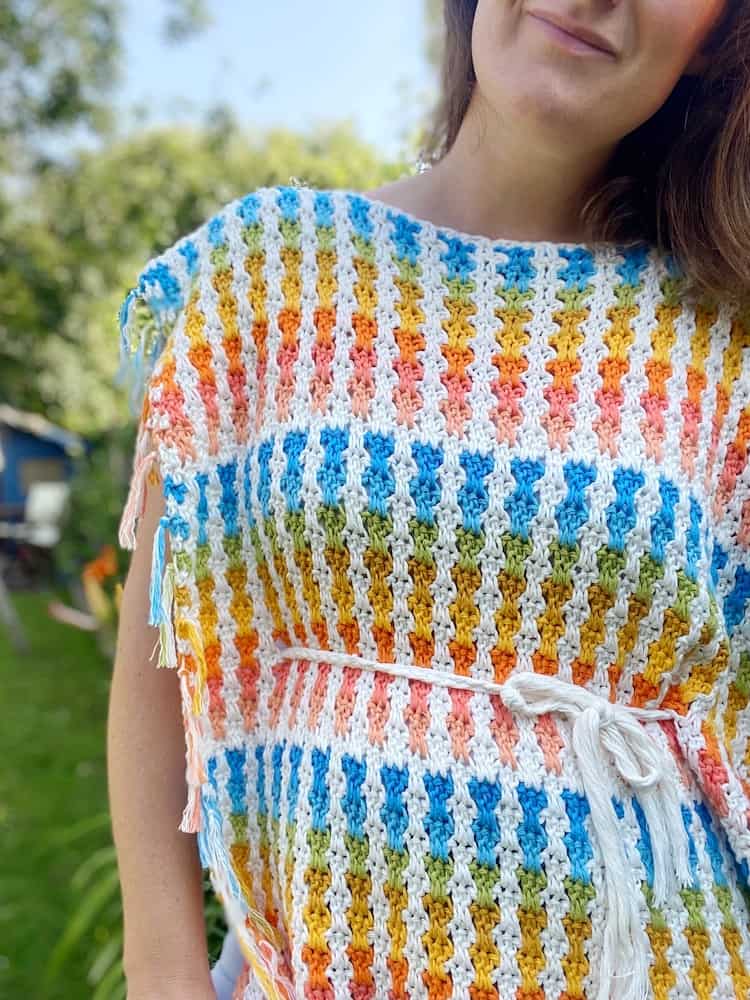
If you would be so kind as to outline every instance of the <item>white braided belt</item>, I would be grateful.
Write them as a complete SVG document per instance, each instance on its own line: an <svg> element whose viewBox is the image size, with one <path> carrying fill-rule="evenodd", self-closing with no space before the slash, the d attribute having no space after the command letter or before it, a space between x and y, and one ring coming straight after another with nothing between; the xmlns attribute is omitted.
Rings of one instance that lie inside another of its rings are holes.
<svg viewBox="0 0 750 1000"><path fill-rule="evenodd" d="M278 647L277 661L300 660L346 666L432 684L499 696L508 709L520 715L537 716L555 712L573 719L572 746L580 772L581 783L590 808L590 819L600 848L605 877L607 911L597 1000L643 1000L651 995L648 976L650 944L640 918L640 888L625 853L613 800L615 793L613 769L637 797L648 825L653 855L653 892L656 905L662 905L679 886L691 885L689 850L678 792L679 780L671 754L651 737L640 723L678 718L669 710L639 708L616 704L573 683L531 672L515 673L503 684L407 664L372 660L352 654L289 645Z"/></svg>

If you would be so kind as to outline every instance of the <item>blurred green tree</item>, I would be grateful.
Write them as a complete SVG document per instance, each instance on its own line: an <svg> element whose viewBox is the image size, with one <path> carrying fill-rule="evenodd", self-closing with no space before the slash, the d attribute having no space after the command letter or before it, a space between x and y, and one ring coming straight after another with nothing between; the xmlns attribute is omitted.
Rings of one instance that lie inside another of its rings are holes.
<svg viewBox="0 0 750 1000"><path fill-rule="evenodd" d="M36 382L44 367L43 351L48 339L66 337L61 325L74 276L42 201L36 202L36 182L55 175L64 156L60 150L71 135L83 132L105 143L115 127L110 98L120 78L122 0L0 0L0 184L0 398L33 410L44 409L45 399ZM180 42L209 23L203 0L162 0L164 9L163 34L168 42ZM23 204L32 211L18 211Z"/></svg>
<svg viewBox="0 0 750 1000"><path fill-rule="evenodd" d="M425 37L425 54L428 62L434 68L438 67L441 59L444 36L443 27L443 9L445 0L424 0L424 12L426 32Z"/></svg>
<svg viewBox="0 0 750 1000"><path fill-rule="evenodd" d="M123 396L113 383L117 362L115 321L123 296L148 258L199 224L221 204L260 185L287 182L294 177L316 186L364 188L378 185L403 173L407 163L385 163L376 151L358 138L350 121L329 121L302 135L278 128L262 133L241 131L229 109L214 107L196 127L153 128L122 137L115 134L110 101L120 55L121 0L0 0L0 91L10 96L0 111L0 365L0 398L20 407L45 412L51 419L85 434L97 434L126 420ZM209 22L203 0L164 0L164 36L177 43ZM83 125L102 140L92 148L76 147L65 155L50 155L46 141ZM437 8L434 0L425 0L429 39L434 37Z"/></svg>
<svg viewBox="0 0 750 1000"><path fill-rule="evenodd" d="M398 165L384 165L373 149L356 137L350 123L328 125L303 136L278 128L256 136L244 133L226 116L219 127L151 129L117 141L100 150L81 150L70 163L50 165L36 176L31 196L14 206L0 229L0 255L6 262L0 273L0 398L29 409L40 409L65 426L87 434L99 432L127 418L124 398L113 382L117 364L116 316L120 303L149 257L204 221L225 202L260 185L287 182L294 177L317 186L368 187L400 172Z"/></svg>
<svg viewBox="0 0 750 1000"><path fill-rule="evenodd" d="M106 135L112 127L112 112L108 99L120 79L122 1L115 0L0 0L0 91L4 95L0 107L0 172L18 176L46 161L43 145L49 138L83 126L98 135ZM181 42L211 22L203 0L163 0L165 15L162 28L166 42Z"/></svg>

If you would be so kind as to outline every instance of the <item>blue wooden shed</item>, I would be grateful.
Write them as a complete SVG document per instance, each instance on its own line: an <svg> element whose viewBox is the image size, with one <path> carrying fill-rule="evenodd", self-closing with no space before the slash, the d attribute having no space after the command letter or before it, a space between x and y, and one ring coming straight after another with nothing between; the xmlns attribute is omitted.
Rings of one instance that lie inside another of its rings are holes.
<svg viewBox="0 0 750 1000"><path fill-rule="evenodd" d="M73 459L85 449L84 439L55 425L40 415L19 410L7 404L0 403L0 520L18 520L22 518L29 487L36 482L61 482L70 479Z"/></svg>

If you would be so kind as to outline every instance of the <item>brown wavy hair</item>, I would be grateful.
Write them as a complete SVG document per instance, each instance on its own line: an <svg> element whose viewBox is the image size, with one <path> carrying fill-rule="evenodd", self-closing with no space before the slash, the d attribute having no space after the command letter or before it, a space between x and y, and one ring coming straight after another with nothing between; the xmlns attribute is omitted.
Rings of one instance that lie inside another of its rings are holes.
<svg viewBox="0 0 750 1000"><path fill-rule="evenodd" d="M734 294L745 301L750 295L750 0L728 0L726 9L707 40L708 68L701 76L683 76L658 112L620 141L610 161L602 185L588 199L582 208L581 221L591 241L610 241L628 245L645 240L674 255L694 293L713 298ZM476 81L471 50L471 32L478 0L444 0L440 96L420 146L420 161L425 165L435 164L452 147L467 110Z"/></svg>

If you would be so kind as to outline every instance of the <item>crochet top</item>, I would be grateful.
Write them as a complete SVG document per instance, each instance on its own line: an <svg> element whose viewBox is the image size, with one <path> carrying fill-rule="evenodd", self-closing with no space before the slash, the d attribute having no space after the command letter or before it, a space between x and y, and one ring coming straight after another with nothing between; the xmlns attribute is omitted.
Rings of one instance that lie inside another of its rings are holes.
<svg viewBox="0 0 750 1000"><path fill-rule="evenodd" d="M136 403L142 402L131 489L121 522L121 544L133 547L149 468L158 470L166 508L154 540L150 621L160 628L159 665L180 671L189 795L180 829L198 832L200 851L247 961L236 997L472 1000L750 997L750 918L746 898L750 857L750 323L737 304L690 299L678 264L652 247L511 241L443 228L353 191L276 185L241 196L146 264L121 308L122 353Z"/></svg>

